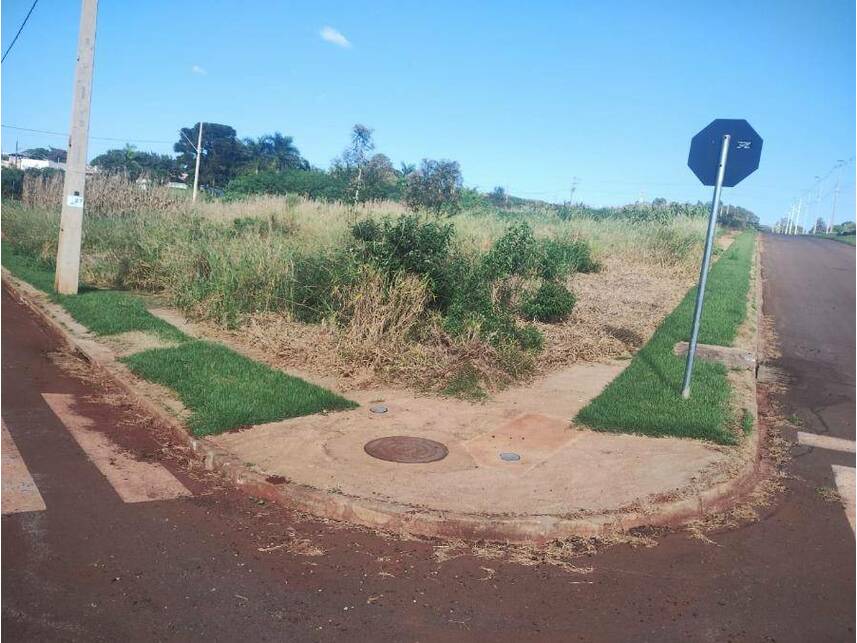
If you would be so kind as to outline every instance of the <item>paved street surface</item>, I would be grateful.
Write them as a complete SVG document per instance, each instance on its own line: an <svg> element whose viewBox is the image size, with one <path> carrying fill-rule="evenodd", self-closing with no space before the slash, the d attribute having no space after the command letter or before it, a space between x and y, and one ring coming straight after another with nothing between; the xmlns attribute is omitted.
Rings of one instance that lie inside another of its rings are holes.
<svg viewBox="0 0 857 643"><path fill-rule="evenodd" d="M616 641L713 640L842 641L854 639L854 533L835 491L853 481L855 350L855 249L839 243L767 236L763 261L767 314L775 316L782 355L765 366L777 381L764 390L785 417L794 416L785 436L802 444L794 447L785 492L750 525L707 533L707 541L682 532L663 535L653 547L619 545L571 560L579 572L546 563L530 565L470 554L440 561L438 543L397 540L300 516L250 499L220 484L217 478L188 467L180 455L150 423L125 405L108 383L74 377L57 365L71 361L59 352L59 344L4 290L2 304L2 415L3 423L2 624L5 640L362 640L579 640Z"/></svg>

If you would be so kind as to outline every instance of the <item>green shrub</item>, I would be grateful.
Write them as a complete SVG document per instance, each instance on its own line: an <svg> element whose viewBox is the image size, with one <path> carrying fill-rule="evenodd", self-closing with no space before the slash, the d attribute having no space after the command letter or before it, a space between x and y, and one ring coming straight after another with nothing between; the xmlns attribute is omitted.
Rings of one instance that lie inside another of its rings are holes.
<svg viewBox="0 0 857 643"><path fill-rule="evenodd" d="M521 305L521 311L524 317L543 322L558 322L564 320L571 312L575 303L575 296L563 285L553 281L544 281L540 287L534 292L526 294Z"/></svg>
<svg viewBox="0 0 857 643"><path fill-rule="evenodd" d="M329 317L341 309L343 291L354 282L357 275L357 266L348 254L341 252L332 252L319 254L308 254L296 256L293 260L291 287L288 307L299 320L306 322L317 322Z"/></svg>
<svg viewBox="0 0 857 643"><path fill-rule="evenodd" d="M503 236L494 243L489 251L483 258L482 263L487 279L495 279L507 277L514 275L521 276L527 276L532 272L537 262L537 244L532 229L527 223L522 221L509 226Z"/></svg>
<svg viewBox="0 0 857 643"><path fill-rule="evenodd" d="M514 316L510 303L514 298L510 277L532 274L536 263L538 245L529 226L525 223L513 224L481 259L475 260L454 252L451 246L454 230L453 225L424 220L415 215L405 215L395 219L386 219L379 223L369 219L354 224L351 229L352 237L360 243L355 254L389 275L403 272L418 275L426 279L432 299L432 306L441 313L444 330L453 337L478 336L504 352L511 369L520 371L527 358L515 352L536 352L542 349L543 337L534 326L520 327Z"/></svg>
<svg viewBox="0 0 857 643"><path fill-rule="evenodd" d="M2 181L2 199L20 199L22 195L22 191L24 174L23 170L15 168L8 168L4 167L0 173L0 178Z"/></svg>
<svg viewBox="0 0 857 643"><path fill-rule="evenodd" d="M450 246L454 230L453 225L423 220L417 215L404 215L395 220L387 218L380 224L370 220L361 221L351 227L352 236L362 244L361 248L364 258L389 275L399 272L415 274L426 278L434 308L444 309L449 303L454 283L453 278L457 261L452 257Z"/></svg>
<svg viewBox="0 0 857 643"><path fill-rule="evenodd" d="M456 161L423 159L418 170L410 173L407 177L404 193L404 199L407 206L414 211L426 210L438 215L444 214L453 215L459 212L461 207L460 198L462 187L462 178L459 165Z"/></svg>
<svg viewBox="0 0 857 643"><path fill-rule="evenodd" d="M226 189L225 196L232 199L247 195L262 194L282 195L287 194L296 194L313 199L331 201L340 201L348 199L348 180L333 173L324 172L320 170L302 170L292 169L283 172L269 171L242 175L229 182Z"/></svg>
<svg viewBox="0 0 857 643"><path fill-rule="evenodd" d="M538 250L537 267L540 278L547 280L560 280L575 272L591 273L600 270L600 266L592 256L590 247L585 241L581 240L568 241L556 239L545 239L540 242Z"/></svg>
<svg viewBox="0 0 857 643"><path fill-rule="evenodd" d="M484 280L483 274L476 270L458 283L451 304L445 312L443 323L445 331L455 337L476 335L497 347L512 341L522 350L537 352L542 349L544 340L540 331L532 325L519 326L510 307L498 304L492 297L492 282Z"/></svg>
<svg viewBox="0 0 857 643"><path fill-rule="evenodd" d="M352 236L359 241L367 243L372 243L380 241L383 235L383 228L379 223L372 219L366 219L358 222L352 226L351 231Z"/></svg>

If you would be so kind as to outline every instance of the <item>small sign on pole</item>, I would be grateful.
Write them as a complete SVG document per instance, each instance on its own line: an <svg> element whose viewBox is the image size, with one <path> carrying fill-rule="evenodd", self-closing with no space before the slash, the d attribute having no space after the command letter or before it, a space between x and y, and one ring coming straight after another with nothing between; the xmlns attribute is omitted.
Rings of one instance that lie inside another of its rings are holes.
<svg viewBox="0 0 857 643"><path fill-rule="evenodd" d="M682 398L690 398L690 387L709 266L713 245L722 187L733 187L757 169L759 165L763 140L745 119L716 119L694 137L691 142L688 165L703 185L715 187L710 213L698 286L682 391Z"/></svg>

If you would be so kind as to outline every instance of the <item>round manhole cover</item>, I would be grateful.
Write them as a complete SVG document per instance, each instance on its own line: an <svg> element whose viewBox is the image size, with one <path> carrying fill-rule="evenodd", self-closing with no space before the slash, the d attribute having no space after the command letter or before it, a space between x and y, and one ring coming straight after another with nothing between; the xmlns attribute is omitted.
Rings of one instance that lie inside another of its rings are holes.
<svg viewBox="0 0 857 643"><path fill-rule="evenodd" d="M366 453L373 457L387 461L401 463L427 463L441 460L448 455L448 449L444 444L428 439L409 436L392 436L375 439L365 444L364 449Z"/></svg>

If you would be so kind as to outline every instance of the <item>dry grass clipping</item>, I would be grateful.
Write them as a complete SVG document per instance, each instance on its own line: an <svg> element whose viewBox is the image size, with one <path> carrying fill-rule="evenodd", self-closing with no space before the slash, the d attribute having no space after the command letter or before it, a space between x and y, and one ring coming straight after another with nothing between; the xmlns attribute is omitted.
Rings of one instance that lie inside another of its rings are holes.
<svg viewBox="0 0 857 643"><path fill-rule="evenodd" d="M682 267L666 267L636 262L627 262L623 257L611 256L603 259L603 270L597 273L575 275L570 284L578 300L570 318L562 324L544 324L538 325L546 337L545 350L539 361L540 369L547 371L579 361L594 362L629 356L642 346L652 335L661 321L679 302L693 282L693 273Z"/></svg>

